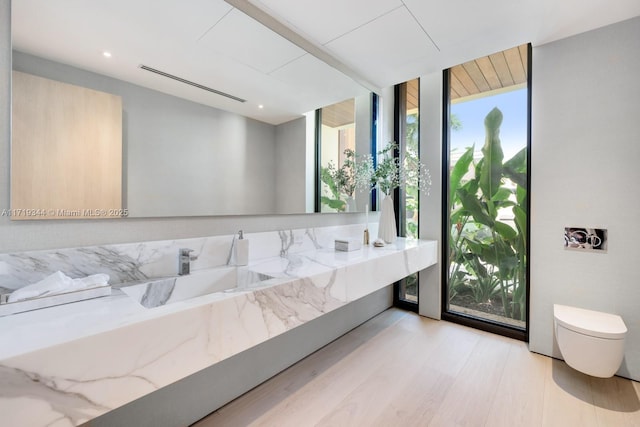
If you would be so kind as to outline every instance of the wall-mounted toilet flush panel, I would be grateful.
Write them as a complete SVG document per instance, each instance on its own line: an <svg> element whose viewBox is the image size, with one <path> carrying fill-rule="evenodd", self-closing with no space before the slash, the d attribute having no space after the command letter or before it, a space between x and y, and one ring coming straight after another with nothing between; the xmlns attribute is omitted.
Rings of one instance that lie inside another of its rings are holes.
<svg viewBox="0 0 640 427"><path fill-rule="evenodd" d="M565 249L583 251L593 251L603 253L607 252L608 242L607 229L580 227L564 227L564 245Z"/></svg>

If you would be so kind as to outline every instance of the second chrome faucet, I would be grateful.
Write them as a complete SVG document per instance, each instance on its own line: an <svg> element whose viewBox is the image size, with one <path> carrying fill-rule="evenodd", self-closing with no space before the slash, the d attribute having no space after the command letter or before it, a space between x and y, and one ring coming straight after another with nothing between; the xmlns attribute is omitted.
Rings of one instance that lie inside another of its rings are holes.
<svg viewBox="0 0 640 427"><path fill-rule="evenodd" d="M195 261L198 257L190 254L195 251L188 248L180 248L179 252L178 275L186 275L190 274L190 267L191 261Z"/></svg>

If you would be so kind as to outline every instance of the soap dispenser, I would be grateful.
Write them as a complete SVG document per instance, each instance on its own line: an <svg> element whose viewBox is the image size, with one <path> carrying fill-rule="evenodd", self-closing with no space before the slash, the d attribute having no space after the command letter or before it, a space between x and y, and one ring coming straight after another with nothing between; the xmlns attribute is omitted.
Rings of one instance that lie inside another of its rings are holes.
<svg viewBox="0 0 640 427"><path fill-rule="evenodd" d="M238 234L238 238L236 241L235 249L235 253L236 265L240 266L244 266L248 264L249 244L248 239L244 239L243 231L241 229Z"/></svg>

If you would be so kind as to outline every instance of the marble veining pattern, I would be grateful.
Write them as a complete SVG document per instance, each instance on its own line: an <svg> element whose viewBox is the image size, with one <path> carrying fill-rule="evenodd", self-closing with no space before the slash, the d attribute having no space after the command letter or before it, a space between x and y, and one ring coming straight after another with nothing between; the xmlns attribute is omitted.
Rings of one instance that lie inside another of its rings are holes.
<svg viewBox="0 0 640 427"><path fill-rule="evenodd" d="M140 301L141 305L147 308L151 308L166 304L172 295L176 284L176 278L164 280L158 283L150 284L152 283L146 285L146 289Z"/></svg>
<svg viewBox="0 0 640 427"><path fill-rule="evenodd" d="M62 249L55 250L0 254L0 293L5 293L39 281L53 273L60 271L73 278L77 278L99 273L109 274L111 285L176 275L178 268L177 254L180 248L190 248L198 258L192 262L192 271L226 265L234 235L185 239ZM333 248L333 240L337 233L361 238L362 225L337 227L327 227L316 229L282 230L278 232L245 233L245 238L250 240L250 255L252 259L294 254L314 249Z"/></svg>
<svg viewBox="0 0 640 427"><path fill-rule="evenodd" d="M84 277L92 274L101 273L109 274L112 281L120 282L144 279L148 277L140 270L139 265L129 256L120 254L110 248L97 246L92 248L80 248L48 252L36 252L12 254L0 254L0 286L13 290L41 280L57 271L61 271L73 278Z"/></svg>
<svg viewBox="0 0 640 427"><path fill-rule="evenodd" d="M66 420L65 424L74 426L111 409L89 400L80 393L68 392L61 392L56 384L52 384L49 380L44 380L37 374L23 371L19 369L0 366L0 376L3 380L2 385L4 392L2 398L8 398L16 401L17 409L23 406L22 410L27 411L33 410L25 400L32 400L46 402L51 408L51 412L58 415L50 420L57 425ZM10 412L3 418L7 425L20 425L20 418Z"/></svg>
<svg viewBox="0 0 640 427"><path fill-rule="evenodd" d="M5 347L12 344L11 337L0 337L0 412L8 425L44 425L75 426L205 368L318 317L434 263L436 250L435 242L400 243L382 249L366 247L358 254L332 252L322 245L322 232L318 238L321 246L317 248L312 239L298 240L307 233L303 230L293 236L293 243L286 258L280 258L281 240L279 235L257 236L257 241L269 247L271 257L251 259L246 279L234 279L244 286L154 308L146 309L124 294L34 312L0 318L0 328L22 325L19 334L30 336L35 340L46 336L50 343L42 346L25 345L23 351ZM254 286L254 281L265 276L276 277ZM70 322L66 328L60 328L66 318ZM48 321L47 313L54 318L55 322ZM86 323L89 318L93 324L90 328ZM34 326L28 327L31 318ZM280 275L271 276L268 271Z"/></svg>

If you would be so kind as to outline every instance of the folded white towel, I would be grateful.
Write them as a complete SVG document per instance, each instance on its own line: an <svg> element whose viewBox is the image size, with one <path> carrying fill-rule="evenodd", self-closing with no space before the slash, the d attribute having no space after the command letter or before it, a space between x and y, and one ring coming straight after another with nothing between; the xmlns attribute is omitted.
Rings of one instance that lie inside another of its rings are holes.
<svg viewBox="0 0 640 427"><path fill-rule="evenodd" d="M73 279L58 271L36 283L25 286L12 292L8 299L8 303L44 296L53 295L107 285L110 277L106 274L97 274L88 276L83 278Z"/></svg>

